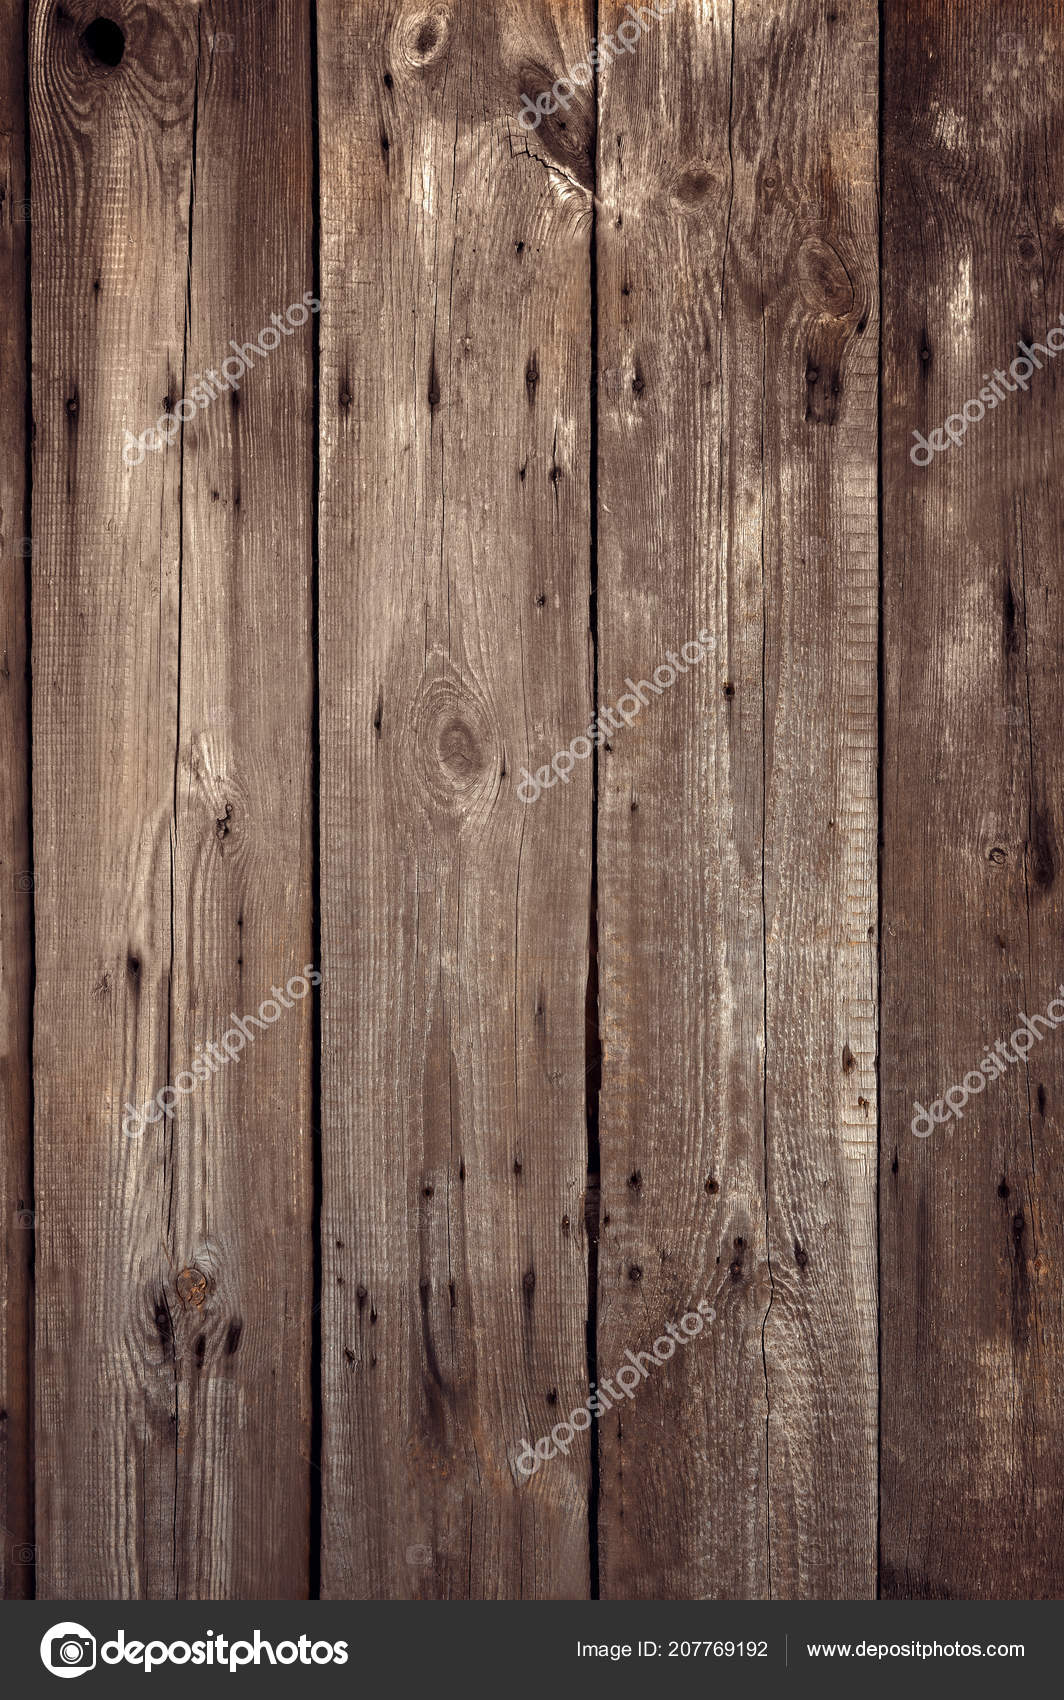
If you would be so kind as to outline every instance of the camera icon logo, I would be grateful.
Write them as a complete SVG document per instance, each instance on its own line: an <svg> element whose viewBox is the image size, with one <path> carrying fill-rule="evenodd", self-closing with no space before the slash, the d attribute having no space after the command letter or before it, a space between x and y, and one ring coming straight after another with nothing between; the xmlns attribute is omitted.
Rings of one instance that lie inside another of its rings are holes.
<svg viewBox="0 0 1064 1700"><path fill-rule="evenodd" d="M53 1674L64 1679L80 1676L96 1666L96 1640L82 1625L66 1621L55 1626L46 1633L41 1642L41 1657L45 1667Z"/></svg>

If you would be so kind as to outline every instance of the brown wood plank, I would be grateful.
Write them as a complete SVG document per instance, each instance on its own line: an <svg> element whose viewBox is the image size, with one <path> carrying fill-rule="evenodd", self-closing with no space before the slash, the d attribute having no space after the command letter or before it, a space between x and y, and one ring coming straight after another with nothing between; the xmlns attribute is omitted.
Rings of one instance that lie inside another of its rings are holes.
<svg viewBox="0 0 1064 1700"><path fill-rule="evenodd" d="M184 455L181 665L181 759L175 860L182 968L174 987L183 1040L174 1065L189 1067L197 1045L270 1000L275 1024L217 1077L210 1094L189 1099L189 1126L175 1128L175 1263L208 1275L208 1298L180 1308L178 1403L184 1417L179 1492L180 1593L272 1598L306 1595L309 1581L312 1282L312 1000L304 973L313 956L311 552L312 548L315 345L310 20L299 0L248 8L230 0L202 14L190 316L185 359L187 375L209 372L235 343L267 346L234 391L204 412Z"/></svg>
<svg viewBox="0 0 1064 1700"><path fill-rule="evenodd" d="M591 112L586 100L566 130L529 138L517 123L522 91L540 92L587 43L587 8L568 1L430 8L404 1L356 8L319 4L322 278L320 619L323 975L323 1592L330 1597L580 1597L588 1592L588 1437L526 1479L515 1465L522 1440L538 1438L586 1396L584 1003L588 964L591 779L588 767L526 807L515 796L523 767L538 768L588 725Z"/></svg>
<svg viewBox="0 0 1064 1700"><path fill-rule="evenodd" d="M14 0L7 0L0 15L0 288L5 308L0 328L0 1151L3 1167L3 1217L0 1223L0 1500L0 1598L28 1598L33 1586L33 1537L31 1401L31 1277L33 1254L31 1175L31 1048L33 879L30 822L28 653L27 649L29 513L26 467L27 388L26 351L26 275L29 225L23 8Z"/></svg>
<svg viewBox="0 0 1064 1700"><path fill-rule="evenodd" d="M35 835L41 876L36 1017L40 1585L47 1596L280 1597L308 1589L311 1256L310 1003L297 1000L235 1060L194 1078L198 1053L308 962L312 940L309 848L311 662L310 605L312 324L292 332L230 391L191 417L167 450L124 463L124 430L138 434L229 355L228 339L251 340L312 285L308 20L302 8L283 3L240 18L236 5L123 12L125 43L86 32L94 10L32 8L33 181L41 196L34 246L34 610ZM183 1076L196 1088L139 1137L128 1137L123 1114Z"/></svg>
<svg viewBox="0 0 1064 1700"><path fill-rule="evenodd" d="M710 650L613 737L601 758L599 879L603 1071L599 1379L664 1340L641 1385L601 1418L602 1595L616 1597L867 1596L875 1591L876 1326L875 1305L876 218L876 35L874 7L862 2L823 12L786 0L713 9L677 7L601 72L599 253L600 405L599 701L611 705L704 631ZM702 1333L669 1355L667 1331L704 1299L717 1313ZM617 32L625 9L602 6L599 32Z"/></svg>
<svg viewBox="0 0 1064 1700"><path fill-rule="evenodd" d="M1060 322L1063 308L1064 8L1049 0L1008 16L975 6L889 4L884 7L884 553L885 716L884 720L882 1282L882 1592L890 1597L1058 1598L1064 1590L1064 1341L1059 1276L1064 1248L1064 1184L1058 1159L1064 1086L1064 1037L1042 1027L1039 1042L1011 1047L1021 1012L1041 1018L1064 978L1061 951L1061 513L1057 480L1064 370L1044 355L1013 394L993 378ZM915 1117L980 1066L999 1041L1012 1058L946 1122L929 1125ZM1002 397L948 449L931 457L916 444L984 390L988 374Z"/></svg>

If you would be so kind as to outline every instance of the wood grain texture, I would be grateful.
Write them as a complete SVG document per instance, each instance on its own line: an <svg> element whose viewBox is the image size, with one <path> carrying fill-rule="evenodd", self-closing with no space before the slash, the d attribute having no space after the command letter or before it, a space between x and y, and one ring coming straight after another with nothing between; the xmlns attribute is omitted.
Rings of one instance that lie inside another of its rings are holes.
<svg viewBox="0 0 1064 1700"><path fill-rule="evenodd" d="M188 1120L174 1125L173 1265L207 1277L206 1298L174 1308L180 1446L178 1476L178 1541L186 1563L175 1589L209 1597L303 1597L308 1589L311 1485L312 1167L312 1007L304 971L313 958L311 553L313 524L314 318L305 304L314 282L309 14L296 0L250 10L229 2L202 12L184 388L238 344L276 345L186 432L182 468L182 552L180 752L174 873L176 889L172 1068L190 1067L196 1046L267 1003L275 1024L189 1104Z"/></svg>
<svg viewBox="0 0 1064 1700"><path fill-rule="evenodd" d="M285 5L239 25L235 9L122 8L122 56L88 33L92 9L32 8L33 175L42 201L34 249L34 603L42 617L33 660L36 847L41 871L37 934L38 1427L47 1448L37 1479L40 1592L51 1597L278 1597L308 1588L311 1262L309 1005L303 1003L139 1138L125 1137L122 1114L190 1070L195 1054L308 962L312 940L309 842L311 345L303 331L190 422L166 451L124 464L123 431L141 432L226 354L228 337L251 338L311 284L309 46L305 14ZM282 92L285 120L268 112Z"/></svg>
<svg viewBox="0 0 1064 1700"><path fill-rule="evenodd" d="M932 431L1051 328L1064 310L1064 153L1062 149L1064 10L1048 2L1014 15L935 4L887 4L884 75L884 626L882 1306L882 1592L891 1597L1059 1597L1064 1587L1062 1327L1060 1288L1064 1215L1059 1155L1064 1081L1064 1038L1046 1030L1025 1061L1009 1042L1023 1012L1041 1018L1064 978L1061 938L1061 519L1057 480L1064 370L1047 360L930 465L912 465L913 430ZM912 1136L915 1103L926 1106L975 1069L1000 1040L1015 1060L926 1140Z"/></svg>
<svg viewBox="0 0 1064 1700"><path fill-rule="evenodd" d="M26 309L29 221L26 151L24 20L20 5L8 0L0 11L0 295L5 307L0 323L0 1160L3 1176L0 1257L0 1599L27 1598L33 1590L33 1555L31 1293L33 1254L31 1082L30 1052L33 969L33 877L30 823L28 632L29 509L26 462L27 428Z"/></svg>
<svg viewBox="0 0 1064 1700"><path fill-rule="evenodd" d="M522 89L538 91L586 39L586 17L573 4L383 5L369 12L320 4L322 279L320 622L323 988L323 1592L330 1597L584 1597L588 1589L588 1439L526 1480L515 1455L586 1396L584 1003L588 966L591 783L588 769L528 807L516 799L521 768L545 763L589 723L590 135L582 128L530 141L516 123Z"/></svg>
<svg viewBox="0 0 1064 1700"><path fill-rule="evenodd" d="M876 1406L875 1230L876 290L876 25L870 5L840 6L832 17L786 4L679 8L602 75L600 131L600 698L610 703L704 631L710 652L614 739L603 756L599 858L603 1045L599 1362L603 1373L661 1336L703 1297L718 1313L703 1335L680 1349L602 1423L602 1593L614 1597L862 1596L874 1593ZM603 7L603 32L625 14Z"/></svg>
<svg viewBox="0 0 1064 1700"><path fill-rule="evenodd" d="M57 1598L1045 1598L1064 1595L1063 1035L1010 1045L1061 989L1061 529L1055 479L1064 361L1046 360L926 467L908 451L1054 325L1064 329L1064 0L1037 0L1019 15L961 0L678 0L662 15L616 0L181 0L7 0L0 21L0 851L0 1595ZM925 1141L910 1123L1002 1041L1016 1058ZM209 374L217 396L133 465L122 450ZM529 1448L591 1399L598 1421L528 1473ZM130 1138L125 1115L180 1078L175 1113ZM578 738L572 771L528 802L525 780ZM568 104L529 130L520 115L560 78ZM196 1066L248 1016L239 1060ZM222 363L275 326L233 388ZM701 1302L713 1315L685 1344L669 1333Z"/></svg>

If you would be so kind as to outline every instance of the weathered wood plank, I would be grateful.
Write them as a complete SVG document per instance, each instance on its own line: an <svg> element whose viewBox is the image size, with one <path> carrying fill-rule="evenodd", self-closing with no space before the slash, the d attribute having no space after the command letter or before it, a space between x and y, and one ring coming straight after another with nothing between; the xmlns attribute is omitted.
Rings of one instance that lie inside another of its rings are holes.
<svg viewBox="0 0 1064 1700"><path fill-rule="evenodd" d="M34 824L39 874L35 1027L38 1430L49 1442L38 1460L39 1591L46 1597L115 1596L158 1592L172 1538L164 1535L158 1480L168 1454L172 1487L176 1418L166 1296L170 1281L158 1271L167 1220L162 1159L122 1135L123 1102L145 1100L166 1081L171 960L169 830L174 785L179 561L176 463L171 455L125 469L122 432L159 415L182 350L196 32L192 14L174 6L157 19L153 45L133 39L125 68L102 65L81 40L88 21L38 3L31 17L32 172L38 210L33 243L34 528Z"/></svg>
<svg viewBox="0 0 1064 1700"><path fill-rule="evenodd" d="M1057 463L1064 371L1044 355L1013 394L994 378L1060 321L1064 306L1062 152L1064 9L1050 0L1009 15L936 1L884 7L884 577L883 1126L881 1188L883 1377L881 1589L888 1597L1059 1597L1064 1589L1064 1343L1059 1274L1064 1253L1064 1187L1059 1160L1064 1038L1048 1030L1034 1046L1010 1044L1022 1011L1041 1018L1064 978L1061 954L1061 525ZM1000 394L957 444L932 456L915 442L981 396L989 377ZM927 1125L915 1116L974 1070L989 1077L956 1120ZM980 1065L1000 1040L1014 1060Z"/></svg>
<svg viewBox="0 0 1064 1700"><path fill-rule="evenodd" d="M515 796L523 767L538 768L589 723L590 112L586 102L567 130L529 138L517 123L522 91L539 92L586 40L586 8L568 3L344 6L319 4L322 280L320 661L322 762L323 1088L323 1592L330 1597L537 1597L585 1595L588 1588L588 1437L526 1479L515 1466L521 1440L539 1437L586 1396L584 1002L587 973L591 786L588 768L526 807Z"/></svg>
<svg viewBox="0 0 1064 1700"><path fill-rule="evenodd" d="M286 3L238 20L238 7L161 7L124 16L125 38L87 30L93 11L32 8L33 176L41 200L34 242L35 524L34 744L36 845L41 876L36 1017L39 1431L48 1440L38 1475L40 1591L48 1596L269 1597L305 1593L308 1584L311 1219L309 1003L297 1002L236 1061L210 1066L198 1054L308 962L312 937L309 856L311 328L301 328L186 423L170 446L129 465L122 446L185 396L230 354L311 286L309 32L304 10ZM174 1111L132 1138L124 1114L179 1078L193 1083Z"/></svg>
<svg viewBox="0 0 1064 1700"><path fill-rule="evenodd" d="M235 390L202 413L184 442L180 765L175 858L178 967L173 986L174 1067L189 1067L199 1043L227 1031L232 1013L252 1015L268 999L271 1027L190 1104L188 1122L174 1128L174 1264L207 1274L207 1299L175 1309L181 1442L179 1496L180 1593L193 1596L300 1597L308 1592L311 1491L312 1161L312 1000L304 973L314 949L312 567L315 343L310 19L298 0L247 8L230 0L202 14L185 389L237 345L265 346Z"/></svg>
<svg viewBox="0 0 1064 1700"><path fill-rule="evenodd" d="M0 1236L0 1598L25 1598L32 1592L31 1277L33 1254L31 1175L31 1046L33 882L30 823L28 628L29 509L26 470L27 389L26 348L26 277L29 213L26 154L24 19L22 6L9 0L0 13L0 294L5 306L0 328L0 1151L3 1168L3 1213Z"/></svg>
<svg viewBox="0 0 1064 1700"><path fill-rule="evenodd" d="M678 6L600 73L600 701L611 704L703 633L708 650L603 751L599 861L603 1058L599 1362L603 1376L660 1338L665 1362L602 1419L602 1595L618 1597L862 1596L874 1593L876 1436L875 1195L876 221L876 45L874 8L861 2L826 15L789 0L719 8ZM717 1314L700 1336L668 1356L666 1331L704 1299ZM602 7L601 32L617 32L624 9Z"/></svg>

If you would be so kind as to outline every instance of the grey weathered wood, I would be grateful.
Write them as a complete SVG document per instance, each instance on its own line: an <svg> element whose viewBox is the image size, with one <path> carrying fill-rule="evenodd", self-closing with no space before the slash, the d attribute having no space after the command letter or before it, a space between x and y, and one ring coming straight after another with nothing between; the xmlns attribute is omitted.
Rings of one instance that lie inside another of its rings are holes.
<svg viewBox="0 0 1064 1700"><path fill-rule="evenodd" d="M715 648L614 738L603 757L599 846L603 1063L599 1366L605 1376L707 1298L717 1318L602 1420L602 1594L615 1597L867 1596L875 1591L876 1332L875 1304L876 220L876 21L870 4L837 16L779 0L713 10L679 7L602 73L600 101L600 701L610 704L705 629ZM601 7L600 31L617 29L624 8Z"/></svg>
<svg viewBox="0 0 1064 1700"><path fill-rule="evenodd" d="M29 513L26 467L27 396L26 343L26 271L29 222L22 10L10 2L0 15L0 293L5 307L0 323L0 1161L3 1177L3 1214L0 1225L0 1598L25 1598L32 1592L31 1281L32 1253L30 1044L31 1040L33 879L30 826L29 699L27 654Z"/></svg>
<svg viewBox="0 0 1064 1700"><path fill-rule="evenodd" d="M884 84L884 640L882 1307L882 1592L891 1597L1059 1598L1064 1588L1064 1390L1060 1272L1064 1250L1064 1187L1059 1164L1064 1035L1051 1032L968 1101L963 1113L919 1139L911 1132L916 1102L925 1108L973 1070L1020 1026L1018 1011L1042 1017L1064 978L1061 944L1061 523L1058 467L1064 370L1049 360L925 468L912 464L913 431L932 432L1052 326L1064 311L1064 213L1061 208L1064 8L1044 2L1011 14L934 2L919 9L886 5Z"/></svg>
<svg viewBox="0 0 1064 1700"><path fill-rule="evenodd" d="M228 354L228 338L249 339L312 285L308 20L297 6L260 9L244 23L233 5L198 14L178 5L130 14L120 64L99 63L81 22L37 4L32 13L35 461L34 805L39 879L36 1031L40 1591L48 1596L271 1597L304 1593L308 1585L311 1259L310 1003L301 1003L137 1140L123 1135L123 1105L141 1104L191 1066L195 1053L307 963L311 949L310 742L311 325L243 376L241 390L194 414L177 442L134 467L123 464L123 429L138 433Z"/></svg>
<svg viewBox="0 0 1064 1700"><path fill-rule="evenodd" d="M586 1396L584 998L588 967L591 777L588 767L526 808L514 794L522 766L544 764L589 723L590 112L563 136L527 138L516 122L521 96L585 40L588 18L573 4L342 7L319 5L322 266L320 663L322 764L323 1084L323 1592L332 1597L546 1597L588 1592L588 1441L523 1480L514 1456Z"/></svg>

